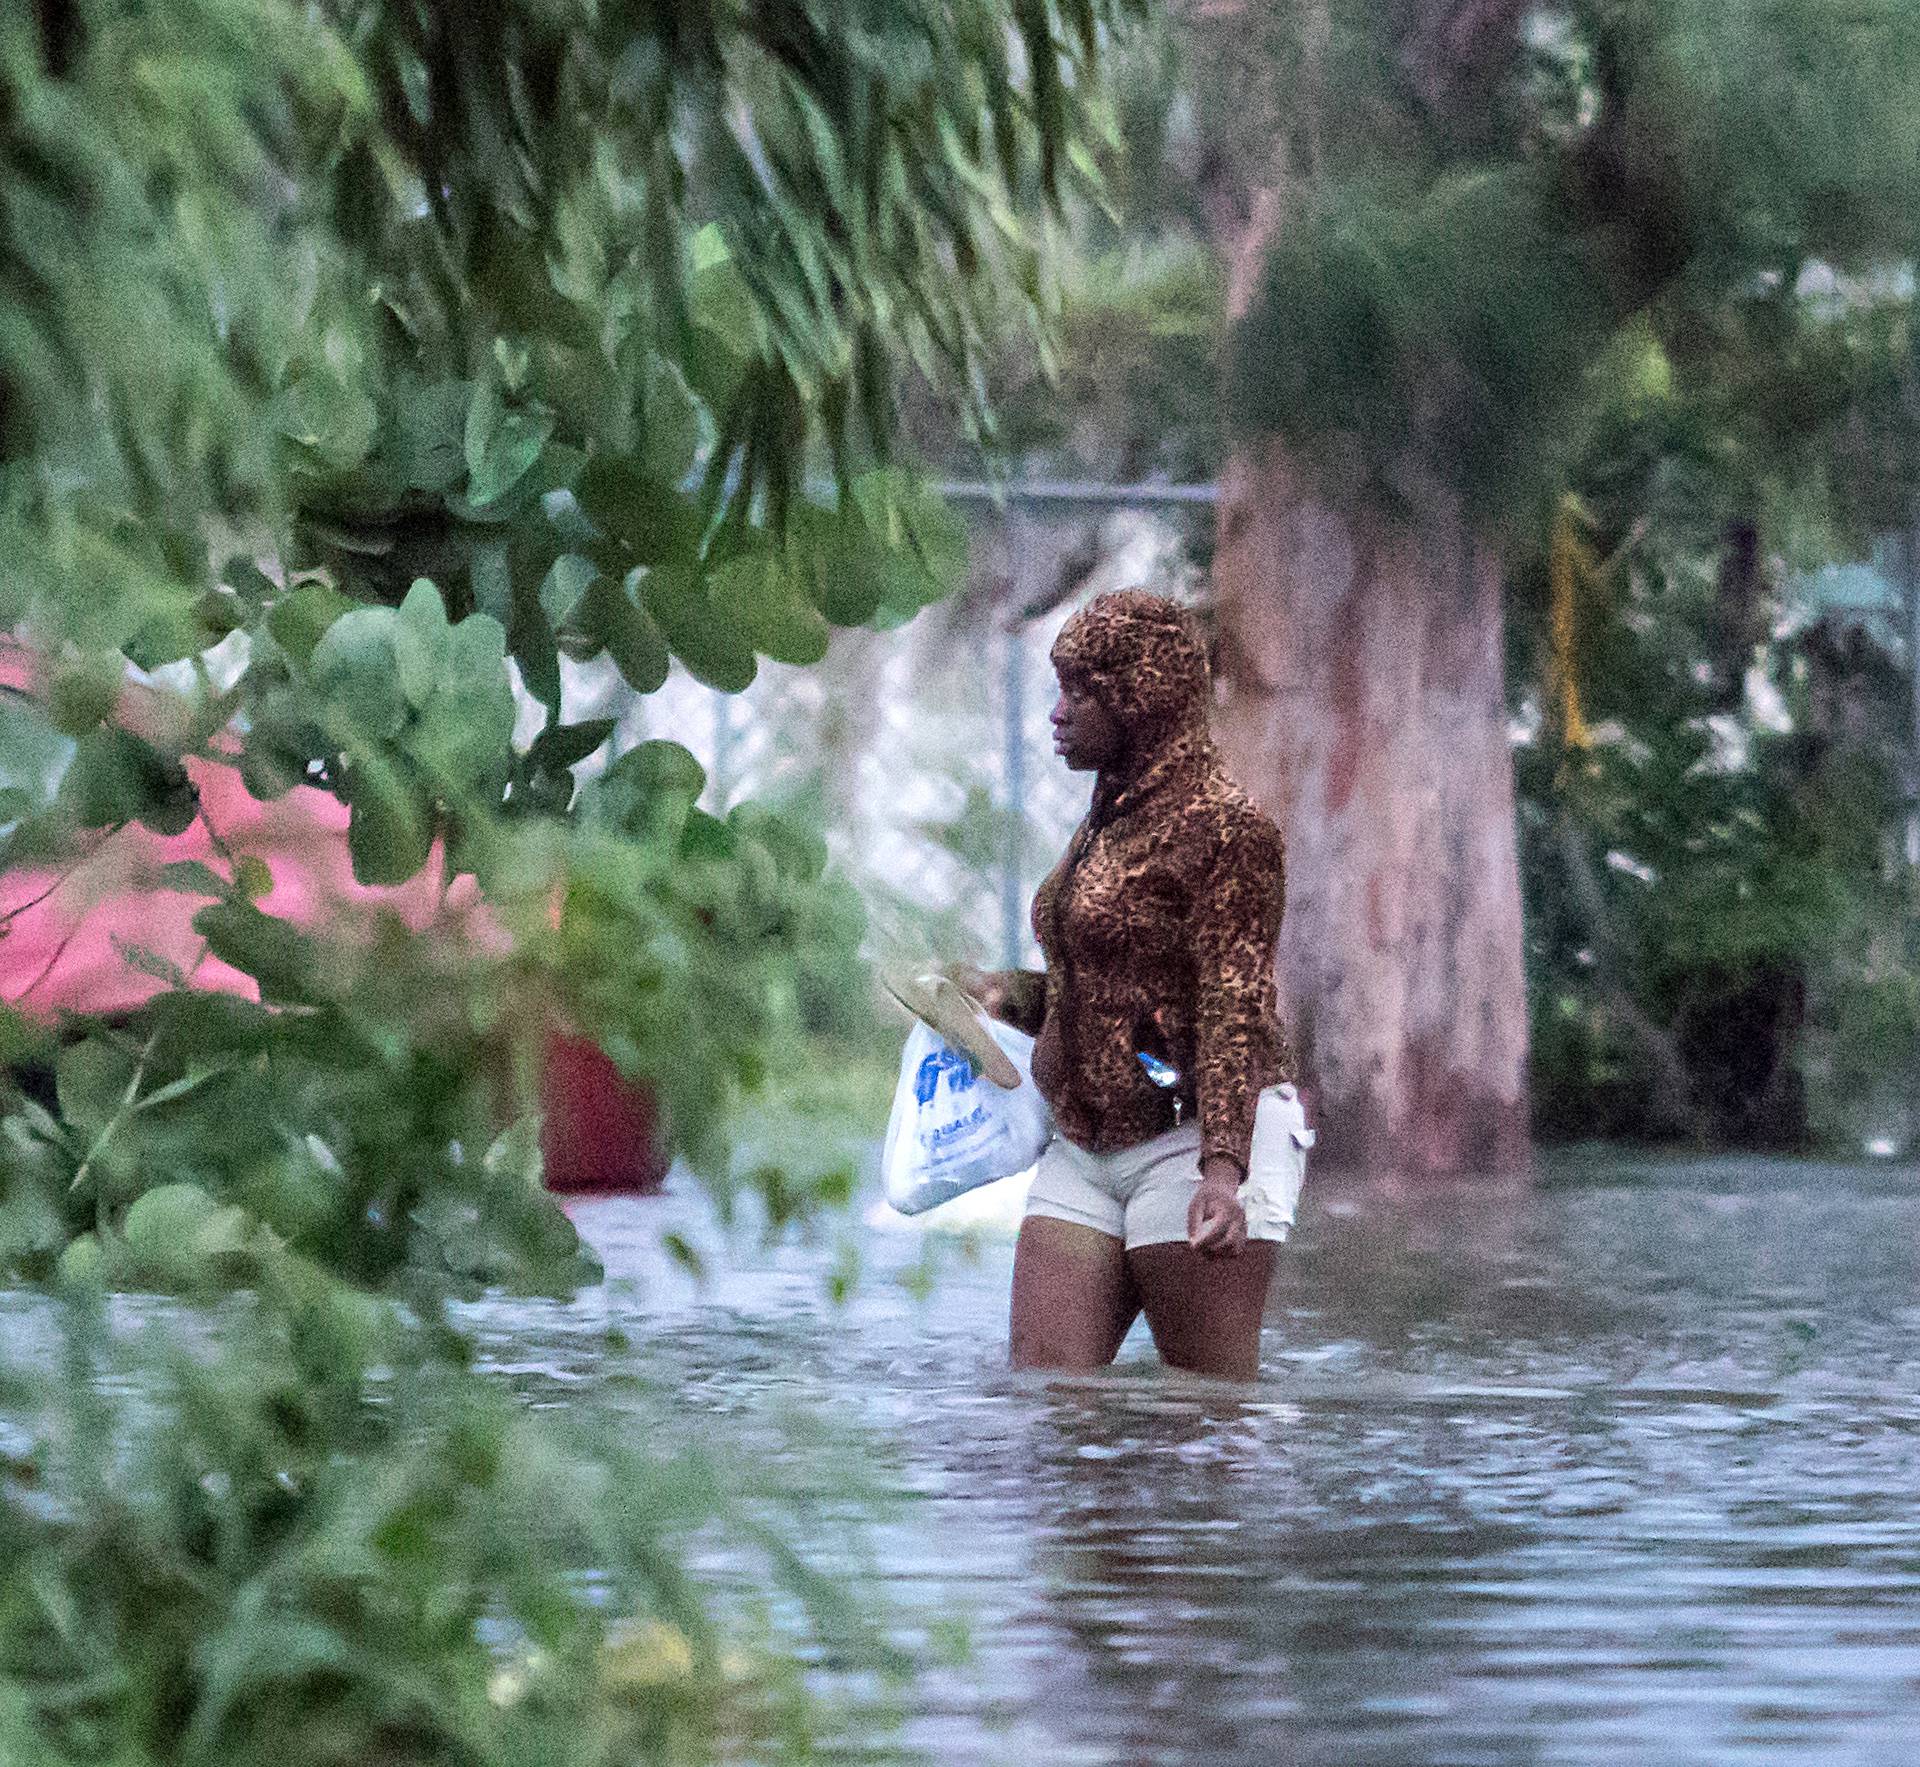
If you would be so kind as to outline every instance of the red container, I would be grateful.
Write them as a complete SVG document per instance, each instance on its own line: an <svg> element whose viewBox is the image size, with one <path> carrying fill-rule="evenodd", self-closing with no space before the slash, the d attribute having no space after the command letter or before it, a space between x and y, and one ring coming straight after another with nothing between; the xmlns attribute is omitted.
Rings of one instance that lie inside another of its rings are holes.
<svg viewBox="0 0 1920 1767"><path fill-rule="evenodd" d="M663 1189L669 1166L655 1099L648 1088L626 1080L595 1042L578 1036L556 1032L547 1042L542 1088L543 1125L541 1142L546 1188L568 1195L651 1194Z"/></svg>

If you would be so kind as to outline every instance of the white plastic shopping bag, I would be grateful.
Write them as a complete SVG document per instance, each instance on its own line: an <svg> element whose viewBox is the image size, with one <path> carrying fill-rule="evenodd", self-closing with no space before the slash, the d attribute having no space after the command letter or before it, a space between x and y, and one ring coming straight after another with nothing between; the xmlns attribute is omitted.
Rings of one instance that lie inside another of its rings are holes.
<svg viewBox="0 0 1920 1767"><path fill-rule="evenodd" d="M1292 1084L1282 1084L1265 1090L1259 1096L1247 1178L1240 1193L1250 1229L1263 1228L1275 1231L1263 1236L1283 1241L1290 1235L1305 1179L1307 1154L1317 1137L1308 1124L1297 1090Z"/></svg>
<svg viewBox="0 0 1920 1767"><path fill-rule="evenodd" d="M1019 1174L1034 1165L1052 1134L1051 1115L1031 1077L1032 1038L995 1020L986 1028L1019 1072L1020 1085L1007 1090L977 1073L972 1061L924 1024L916 1023L907 1039L882 1158L886 1201L901 1214L918 1214L989 1182Z"/></svg>

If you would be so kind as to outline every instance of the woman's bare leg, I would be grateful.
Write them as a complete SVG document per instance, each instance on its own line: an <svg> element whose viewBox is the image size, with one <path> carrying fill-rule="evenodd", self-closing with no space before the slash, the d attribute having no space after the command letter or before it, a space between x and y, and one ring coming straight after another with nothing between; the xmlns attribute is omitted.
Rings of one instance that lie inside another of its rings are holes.
<svg viewBox="0 0 1920 1767"><path fill-rule="evenodd" d="M1109 1366L1140 1308L1121 1241L1084 1224L1033 1215L1023 1222L1017 1243L1013 1277L1010 1358L1013 1367L1089 1371Z"/></svg>
<svg viewBox="0 0 1920 1767"><path fill-rule="evenodd" d="M1260 1329L1276 1250L1271 1241L1250 1241L1241 1253L1228 1257L1208 1257L1179 1242L1141 1246L1125 1257L1159 1353L1168 1365L1219 1378L1250 1381L1258 1374Z"/></svg>

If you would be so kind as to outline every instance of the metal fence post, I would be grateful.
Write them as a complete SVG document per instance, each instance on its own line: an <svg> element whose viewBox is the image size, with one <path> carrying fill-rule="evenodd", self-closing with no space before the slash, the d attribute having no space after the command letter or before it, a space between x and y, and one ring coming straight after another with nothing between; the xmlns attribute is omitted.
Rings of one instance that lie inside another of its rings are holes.
<svg viewBox="0 0 1920 1767"><path fill-rule="evenodd" d="M712 787L714 793L716 813L724 815L730 807L734 786L732 775L733 763L733 731L731 695L712 689L714 729L714 761Z"/></svg>
<svg viewBox="0 0 1920 1767"><path fill-rule="evenodd" d="M1910 506L1902 537L1902 583L1907 621L1906 644L1910 700L1906 776L1907 814L1905 834L1906 855L1909 866L1920 866L1920 507Z"/></svg>
<svg viewBox="0 0 1920 1767"><path fill-rule="evenodd" d="M1004 966L1009 969L1020 968L1025 950L1026 916L1024 866L1025 833L1027 820L1024 638L1018 626L1009 621L1004 630L1004 676L1003 681L1005 798L1002 867L1002 929Z"/></svg>

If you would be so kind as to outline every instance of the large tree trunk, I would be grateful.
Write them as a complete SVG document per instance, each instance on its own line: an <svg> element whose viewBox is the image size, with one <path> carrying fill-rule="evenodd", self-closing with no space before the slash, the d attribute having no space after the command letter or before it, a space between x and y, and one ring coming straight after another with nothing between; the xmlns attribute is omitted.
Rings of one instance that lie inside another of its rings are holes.
<svg viewBox="0 0 1920 1767"><path fill-rule="evenodd" d="M1221 637L1219 736L1237 776L1282 826L1288 845L1288 892L1278 971L1319 1133L1319 1164L1420 1174L1522 1171L1528 1166L1527 1021L1512 768L1507 735L1500 566L1469 530L1457 499L1413 466L1395 477L1410 512L1392 516L1325 496L1286 449L1273 442L1243 451L1226 472L1213 574ZM1349 98L1324 87L1333 11L1323 0L1199 0L1187 13L1201 78L1217 89L1222 131L1203 194L1228 275L1230 317L1248 310L1269 242L1285 225L1289 198L1320 173L1320 128ZM1462 146L1487 127L1527 0L1393 0L1380 14L1409 129L1431 143ZM1291 90L1260 94L1248 43L1274 27L1293 34ZM1419 451L1422 417L1409 412L1409 453Z"/></svg>
<svg viewBox="0 0 1920 1767"><path fill-rule="evenodd" d="M1529 1163L1525 999L1512 772L1504 694L1500 571L1443 492L1424 498L1418 521L1340 511L1322 499L1277 444L1231 466L1221 509L1215 580L1222 639L1220 736L1235 773L1280 823L1288 844L1288 895L1278 967L1321 1138L1319 1159L1331 1166L1416 1173L1513 1172Z"/></svg>

